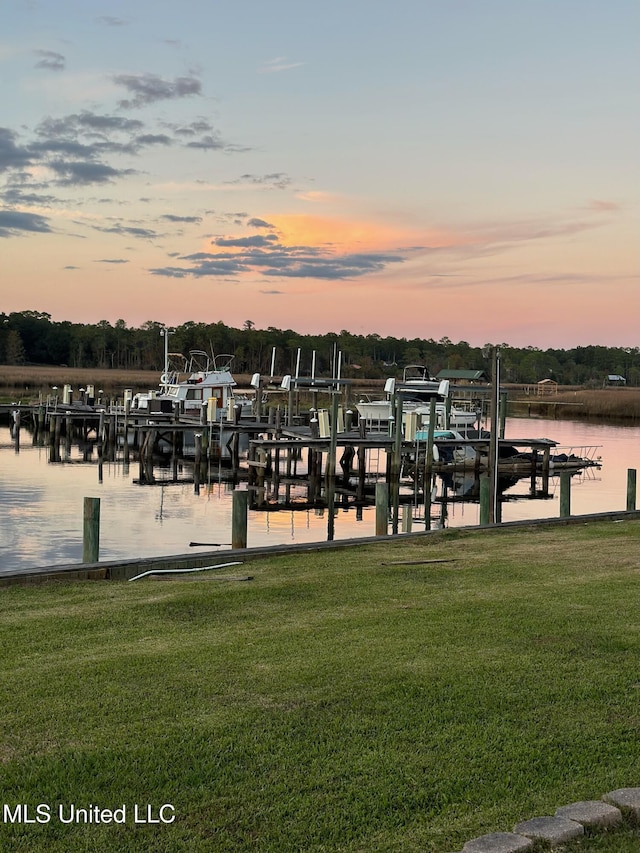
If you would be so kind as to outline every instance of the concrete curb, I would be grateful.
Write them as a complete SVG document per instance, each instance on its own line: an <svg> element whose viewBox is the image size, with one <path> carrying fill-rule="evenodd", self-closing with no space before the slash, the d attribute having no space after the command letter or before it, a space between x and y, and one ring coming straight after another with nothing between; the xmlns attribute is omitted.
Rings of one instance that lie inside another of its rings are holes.
<svg viewBox="0 0 640 853"><path fill-rule="evenodd" d="M459 853L520 853L520 851L532 851L542 845L543 849L552 849L584 835L586 831L606 831L621 825L624 819L633 824L640 822L640 787L619 789L604 794L600 800L576 802L557 809L554 816L541 816L516 824L512 832L496 832L481 836L467 841Z"/></svg>

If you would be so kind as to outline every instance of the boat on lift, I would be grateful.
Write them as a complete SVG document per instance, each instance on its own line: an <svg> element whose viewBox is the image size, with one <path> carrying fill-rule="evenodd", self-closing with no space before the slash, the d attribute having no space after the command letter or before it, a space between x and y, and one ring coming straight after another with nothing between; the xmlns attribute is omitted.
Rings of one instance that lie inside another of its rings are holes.
<svg viewBox="0 0 640 853"><path fill-rule="evenodd" d="M244 408L250 405L250 401L236 397L233 392L237 384L231 372L231 364L234 356L227 354L212 356L201 350L190 350L188 357L178 353L167 353L165 369L160 378L159 389L134 395L132 402L132 409L152 413L169 413L177 411L188 417L201 417L202 411L206 408L206 417L209 422L220 420L236 403Z"/></svg>
<svg viewBox="0 0 640 853"><path fill-rule="evenodd" d="M415 428L420 429L427 427L430 419L431 400L435 398L436 429L454 429L464 433L475 425L480 414L473 409L465 409L457 405L452 405L449 399L450 386L447 380L440 381L430 378L428 368L422 365L413 364L405 366L402 382L397 381L394 377L387 379L384 388L386 397L378 400L360 400L356 405L360 418L364 420L369 429L386 430L394 416L394 396L401 395L403 419L405 424L410 413L415 413Z"/></svg>

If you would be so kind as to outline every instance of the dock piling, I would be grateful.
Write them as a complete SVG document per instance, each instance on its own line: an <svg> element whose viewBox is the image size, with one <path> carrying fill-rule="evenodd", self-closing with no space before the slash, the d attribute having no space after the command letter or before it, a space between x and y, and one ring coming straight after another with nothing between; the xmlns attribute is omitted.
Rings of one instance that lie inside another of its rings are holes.
<svg viewBox="0 0 640 853"><path fill-rule="evenodd" d="M377 482L375 489L375 536L387 535L388 531L389 495L389 490L386 482Z"/></svg>
<svg viewBox="0 0 640 853"><path fill-rule="evenodd" d="M99 556L100 509L100 498L88 497L84 497L83 522L83 563L93 563L98 562Z"/></svg>
<svg viewBox="0 0 640 853"><path fill-rule="evenodd" d="M637 474L636 469L627 469L627 494L626 507L627 511L635 511L636 507L636 486Z"/></svg>
<svg viewBox="0 0 640 853"><path fill-rule="evenodd" d="M571 475L567 472L562 472L560 476L560 516L564 518L571 516L570 509Z"/></svg>
<svg viewBox="0 0 640 853"><path fill-rule="evenodd" d="M244 490L234 490L232 494L232 549L243 549L247 547L248 491Z"/></svg>

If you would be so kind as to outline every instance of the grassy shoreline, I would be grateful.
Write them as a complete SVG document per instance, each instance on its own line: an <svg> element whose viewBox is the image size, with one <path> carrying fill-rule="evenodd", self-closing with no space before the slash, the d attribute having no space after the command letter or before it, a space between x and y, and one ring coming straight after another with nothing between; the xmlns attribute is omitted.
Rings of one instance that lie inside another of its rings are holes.
<svg viewBox="0 0 640 853"><path fill-rule="evenodd" d="M393 541L338 551L272 557L251 563L252 582L192 580L57 584L2 589L0 629L6 651L1 675L3 802L105 807L171 803L175 808L176 822L160 826L72 825L0 826L0 847L18 851L257 851L321 853L444 853L485 832L508 830L517 822L618 787L637 786L640 755L638 700L640 521L497 531L490 536L452 530L434 540Z"/></svg>

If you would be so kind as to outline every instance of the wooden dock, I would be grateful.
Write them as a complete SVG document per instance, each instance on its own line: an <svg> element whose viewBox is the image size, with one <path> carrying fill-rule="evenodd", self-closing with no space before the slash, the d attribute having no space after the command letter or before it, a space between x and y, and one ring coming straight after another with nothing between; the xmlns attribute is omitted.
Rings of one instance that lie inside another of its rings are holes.
<svg viewBox="0 0 640 853"><path fill-rule="evenodd" d="M364 422L354 424L346 417L339 432L338 394L331 397L332 411L323 418L288 411L285 419L280 411L272 407L266 417L235 414L233 420L222 419L210 423L176 413L134 411L124 406L17 404L0 406L0 414L9 415L14 440L19 447L21 427L26 424L35 442L49 446L50 462L61 462L62 450L75 440L84 444L88 459L95 449L99 465L121 454L125 461L137 460L139 467L138 484L192 481L190 477L179 476L179 464L186 456L193 467L193 484L196 491L210 480L212 467L217 467L218 476L237 484L245 481L251 495L251 508L268 510L279 507L282 488L287 508L327 506L331 510L335 504L362 506L372 502L377 481L387 483L396 526L400 506L409 500L423 504L426 516L430 510L436 474L451 478L466 476L474 478L466 500L479 500L481 480L491 479L499 491L501 482L529 479L529 497L549 497L549 478L563 470L574 473L592 462L577 457L558 463L552 453L558 442L545 438L495 438L495 467L491 461L491 437L485 436L461 440L434 436L429 440L406 440L402 434L368 431ZM308 490L306 502L286 500L287 490L305 484ZM447 461L447 449L472 448L465 460ZM155 476L158 462L169 463L169 478Z"/></svg>

